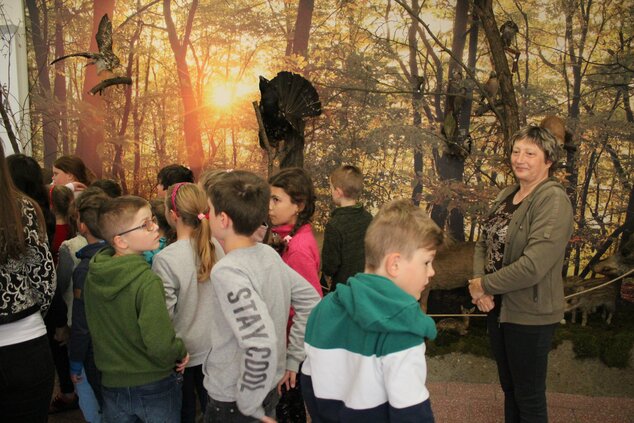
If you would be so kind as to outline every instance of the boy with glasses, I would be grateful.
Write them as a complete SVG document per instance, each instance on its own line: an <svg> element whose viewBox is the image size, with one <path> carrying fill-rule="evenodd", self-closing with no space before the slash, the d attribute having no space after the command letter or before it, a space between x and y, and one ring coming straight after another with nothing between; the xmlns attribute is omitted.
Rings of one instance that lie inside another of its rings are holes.
<svg viewBox="0 0 634 423"><path fill-rule="evenodd" d="M99 228L103 237L110 245L95 255L90 264L84 291L84 299L89 330L92 336L96 364L102 375L103 414L105 422L164 421L180 421L182 373L189 359L182 340L176 337L165 304L162 281L150 268L141 254L145 251L157 248L159 240L158 228L147 200L133 196L124 196L107 201L99 210Z"/></svg>

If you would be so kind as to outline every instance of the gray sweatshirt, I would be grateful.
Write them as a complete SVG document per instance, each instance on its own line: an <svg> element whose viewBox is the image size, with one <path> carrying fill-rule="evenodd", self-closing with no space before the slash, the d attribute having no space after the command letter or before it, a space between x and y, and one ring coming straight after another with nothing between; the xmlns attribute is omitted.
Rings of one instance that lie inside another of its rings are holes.
<svg viewBox="0 0 634 423"><path fill-rule="evenodd" d="M214 266L212 273L212 290L211 321L212 347L204 365L204 384L210 396L215 400L235 403L242 414L260 419L265 415L262 403L268 392L274 388L287 370L296 371L305 355L303 345L305 329L308 315L321 298L313 286L283 262L279 254L267 245L257 244L252 247L233 250ZM295 311L287 348L286 332L291 304Z"/></svg>
<svg viewBox="0 0 634 423"><path fill-rule="evenodd" d="M212 318L211 281L197 282L197 259L192 240L180 240L169 245L153 257L152 269L163 281L167 308L177 336L182 339L190 356L189 367L203 364L205 357L211 346L211 335L209 329L209 322ZM217 240L213 239L215 247L216 261L225 256L224 252Z"/></svg>

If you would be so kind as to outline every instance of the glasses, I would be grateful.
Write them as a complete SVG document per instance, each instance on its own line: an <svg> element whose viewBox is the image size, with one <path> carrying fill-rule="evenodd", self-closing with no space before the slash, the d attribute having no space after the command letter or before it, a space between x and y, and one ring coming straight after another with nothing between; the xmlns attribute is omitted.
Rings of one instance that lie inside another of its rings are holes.
<svg viewBox="0 0 634 423"><path fill-rule="evenodd" d="M138 226L122 232L115 235L117 236L121 236L130 232L141 229L145 229L148 232L152 232L157 224L157 219L155 216L150 219L148 219L142 224Z"/></svg>

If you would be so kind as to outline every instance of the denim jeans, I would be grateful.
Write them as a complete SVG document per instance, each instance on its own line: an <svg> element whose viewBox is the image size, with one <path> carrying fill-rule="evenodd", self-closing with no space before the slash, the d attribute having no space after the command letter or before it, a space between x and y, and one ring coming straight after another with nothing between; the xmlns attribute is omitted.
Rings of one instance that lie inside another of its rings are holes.
<svg viewBox="0 0 634 423"><path fill-rule="evenodd" d="M523 325L508 323L498 323L494 313L489 313L487 323L493 355L497 363L500 384L505 396L504 407L506 423L548 423L546 395L546 382L548 357L556 324L546 325Z"/></svg>
<svg viewBox="0 0 634 423"><path fill-rule="evenodd" d="M130 423L134 422L157 423L171 423L180 422L182 391L182 375L175 373L161 380L138 386L119 388L101 387L104 401L103 420L107 423Z"/></svg>
<svg viewBox="0 0 634 423"><path fill-rule="evenodd" d="M17 344L0 347L0 421L5 423L20 422L46 422L48 418L48 409L53 390L55 370L48 342L47 335Z"/></svg>
<svg viewBox="0 0 634 423"><path fill-rule="evenodd" d="M238 409L236 402L221 402L209 397L204 418L204 423L254 423L259 422L259 420L242 414ZM266 416L275 418L275 411L279 398L276 389L274 389L268 393L262 404L264 408Z"/></svg>

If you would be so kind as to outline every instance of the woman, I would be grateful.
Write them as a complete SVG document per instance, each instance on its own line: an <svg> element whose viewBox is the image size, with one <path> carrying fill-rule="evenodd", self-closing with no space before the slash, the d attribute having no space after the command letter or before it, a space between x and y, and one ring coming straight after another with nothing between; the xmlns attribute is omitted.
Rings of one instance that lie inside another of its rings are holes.
<svg viewBox="0 0 634 423"><path fill-rule="evenodd" d="M555 327L563 317L564 307L562 269L566 247L573 230L572 208L563 186L551 176L556 166L560 153L557 141L548 130L533 125L519 131L511 138L510 165L518 183L502 190L482 225L483 231L474 253L474 279L470 280L469 288L473 301L481 311L488 312L487 324L492 350L497 363L500 382L505 395L505 422L548 422L545 389L548 356Z"/></svg>
<svg viewBox="0 0 634 423"><path fill-rule="evenodd" d="M48 308L55 290L55 273L51 255L47 243L43 216L37 204L15 188L7 167L3 148L0 142L0 230L0 414L3 422L47 422L48 408L53 389L54 369L42 315Z"/></svg>

